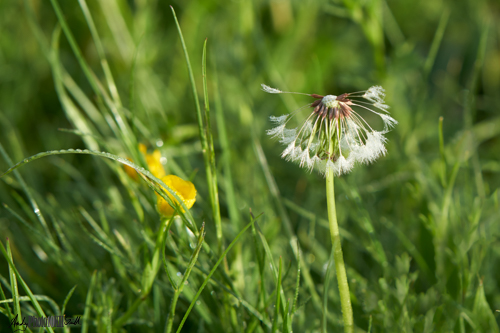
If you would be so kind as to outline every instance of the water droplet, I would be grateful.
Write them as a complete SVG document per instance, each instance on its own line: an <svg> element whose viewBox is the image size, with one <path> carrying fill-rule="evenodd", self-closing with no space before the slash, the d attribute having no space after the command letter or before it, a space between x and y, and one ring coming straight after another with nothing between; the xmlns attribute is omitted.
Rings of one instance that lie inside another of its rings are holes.
<svg viewBox="0 0 500 333"><path fill-rule="evenodd" d="M77 154L78 153L81 153L83 151L80 149L76 149Z"/></svg>
<svg viewBox="0 0 500 333"><path fill-rule="evenodd" d="M181 272L177 272L176 275L180 277L182 275Z"/></svg>
<svg viewBox="0 0 500 333"><path fill-rule="evenodd" d="M73 149L68 149L69 152L73 152L75 150Z"/></svg>
<svg viewBox="0 0 500 333"><path fill-rule="evenodd" d="M28 159L24 159L24 161L22 162L27 163L28 161Z"/></svg>
<svg viewBox="0 0 500 333"><path fill-rule="evenodd" d="M216 292L212 291L210 293L212 296L216 294L214 293Z"/></svg>
<svg viewBox="0 0 500 333"><path fill-rule="evenodd" d="M34 210L34 213L39 216L40 215L40 211L38 207L37 206Z"/></svg>
<svg viewBox="0 0 500 333"><path fill-rule="evenodd" d="M183 283L186 285L190 284L189 283L187 280Z"/></svg>
<svg viewBox="0 0 500 333"><path fill-rule="evenodd" d="M165 165L167 162L167 158L165 157L161 157L160 159L160 163L163 165Z"/></svg>
<svg viewBox="0 0 500 333"><path fill-rule="evenodd" d="M157 147L162 147L164 143L163 142L162 140L158 140L156 143Z"/></svg>
<svg viewBox="0 0 500 333"><path fill-rule="evenodd" d="M198 300L196 303L198 305L202 304L200 303L202 302Z"/></svg>

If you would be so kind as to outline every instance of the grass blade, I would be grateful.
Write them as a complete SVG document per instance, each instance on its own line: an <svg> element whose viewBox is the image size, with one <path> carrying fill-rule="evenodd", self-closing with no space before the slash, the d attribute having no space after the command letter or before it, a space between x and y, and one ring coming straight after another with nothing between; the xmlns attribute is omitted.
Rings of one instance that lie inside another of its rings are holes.
<svg viewBox="0 0 500 333"><path fill-rule="evenodd" d="M209 149L207 153L210 163L210 172L211 174L209 186L213 217L216 227L216 232L218 243L218 253L221 253L223 248L223 239L221 221L217 177L217 171L215 163L215 156L211 126L210 112L208 91L207 78L206 54L207 40L205 40L203 48L202 63L202 70L204 94L205 114L207 144Z"/></svg>
<svg viewBox="0 0 500 333"><path fill-rule="evenodd" d="M92 305L92 301L95 283L96 283L96 277L97 271L95 271L92 275L86 299L84 312L82 320L82 327L81 332L83 333L87 333L90 318L90 314Z"/></svg>
<svg viewBox="0 0 500 333"><path fill-rule="evenodd" d="M206 278L196 294L193 299L177 330L177 333L180 333L182 328L197 300L201 293L204 289L206 285L220 264L224 259L227 254L245 232L249 228L254 224L255 220L260 217L260 215L255 218L256 219L252 218L251 222L244 227L238 234L225 250L216 263Z"/></svg>
<svg viewBox="0 0 500 333"><path fill-rule="evenodd" d="M434 64L437 53L441 44L448 21L450 14L450 10L447 8L442 12L438 27L435 33L433 41L428 55L424 65L424 72L426 76L430 73Z"/></svg>
<svg viewBox="0 0 500 333"><path fill-rule="evenodd" d="M282 257L280 256L279 258L278 275L276 291L276 299L273 324L271 331L272 333L276 332L278 328L279 312L281 291L282 265ZM286 312L286 308L284 308L283 310L285 314Z"/></svg>
<svg viewBox="0 0 500 333"><path fill-rule="evenodd" d="M167 323L165 331L167 333L171 332L175 315L176 306L179 296L180 296L192 270L195 265L205 237L204 224L203 224L200 231L200 235L198 239L197 245L193 252L189 262L182 279L179 284L177 289L175 291L172 301L171 301L169 314L167 319Z"/></svg>
<svg viewBox="0 0 500 333"><path fill-rule="evenodd" d="M141 174L143 179L147 182L148 186L165 199L172 207L176 207L176 211L183 219L190 230L196 235L198 233L191 214L186 206L173 189L168 186L162 181L154 176L147 170L139 166L127 159L119 156L104 152L76 149L70 149L66 150L56 150L39 153L27 158L13 166L3 173L0 177L1 178L14 171L21 166L25 164L43 157L56 155L73 154L79 154L99 156L113 160L129 166ZM178 201L175 204L172 199L164 192L167 191ZM184 212L180 209L179 205L183 208Z"/></svg>
<svg viewBox="0 0 500 333"><path fill-rule="evenodd" d="M19 320L19 322L21 322L23 317L21 311L19 298L20 298L18 289L18 285L15 272L14 273L13 267L9 266L9 275L10 279L11 291L13 298L13 306L14 316L18 316ZM10 243L9 239L7 239L7 254L11 261L13 261L13 260Z"/></svg>
<svg viewBox="0 0 500 333"><path fill-rule="evenodd" d="M200 141L202 146L205 167L206 171L207 183L209 190L212 209L212 213L216 229L219 250L222 250L222 228L220 222L220 214L219 210L216 179L214 179L215 169L212 172L212 164L210 160L210 150L206 132L204 128L202 114L193 73L184 39L182 33L175 11L170 5L181 42L185 57L193 96L195 104L196 113L198 124ZM206 95L205 102L206 108L208 104L208 98ZM206 53L206 40L205 43L204 54ZM206 57L204 55L203 62L205 63ZM207 109L206 113L207 117L209 113ZM206 72L204 74L204 80L206 77ZM204 120L208 123L209 119ZM206 66L204 66L205 70L206 70ZM208 133L209 136L212 133Z"/></svg>
<svg viewBox="0 0 500 333"><path fill-rule="evenodd" d="M16 277L16 281L20 284L28 296L32 303L38 316L41 317L46 317L44 312L37 300L35 296L30 289L21 276L4 246L2 242L0 242L0 250L8 262L9 268L13 270ZM51 327L47 327L47 330L52 333L55 333Z"/></svg>

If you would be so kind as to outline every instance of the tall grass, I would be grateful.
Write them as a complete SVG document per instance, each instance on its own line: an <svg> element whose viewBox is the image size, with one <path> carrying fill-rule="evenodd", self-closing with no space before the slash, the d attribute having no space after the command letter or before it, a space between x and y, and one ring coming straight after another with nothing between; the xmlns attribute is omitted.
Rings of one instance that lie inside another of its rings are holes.
<svg viewBox="0 0 500 333"><path fill-rule="evenodd" d="M280 159L280 148L265 137L268 116L285 114L309 102L306 97L282 96L282 101L259 91L262 82L288 90L335 95L377 84L386 87L388 104L399 125L390 133L387 157L335 180L336 205L354 315L355 332L499 332L500 288L499 152L500 140L500 53L497 3L485 1L434 2L338 1L297 2L291 1L173 1L176 18L167 3L80 0L76 2L0 2L0 173L35 154L47 151L0 178L0 251L0 332L9 332L10 320L16 316L82 316L81 331L224 332L341 332L342 316L332 257L323 178ZM169 201L171 190L149 172L138 143L161 150L165 171L193 182L199 192L195 206L169 221L157 214L155 191ZM143 175L137 182L126 173L121 164L131 165Z"/></svg>

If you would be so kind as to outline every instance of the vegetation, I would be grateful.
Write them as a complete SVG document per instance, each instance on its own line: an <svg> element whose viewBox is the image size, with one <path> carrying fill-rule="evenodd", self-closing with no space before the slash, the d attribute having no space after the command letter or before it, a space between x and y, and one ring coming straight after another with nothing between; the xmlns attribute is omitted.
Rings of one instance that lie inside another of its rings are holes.
<svg viewBox="0 0 500 333"><path fill-rule="evenodd" d="M325 95L364 90L373 85L384 86L391 115L400 123L388 134L387 154L371 165L355 167L351 173L335 178L336 210L353 311L355 332L499 332L500 314L500 162L498 153L500 145L500 8L495 1L318 1L264 0L219 2L212 0L172 1L0 1L0 174L11 171L0 178L0 332L9 332L14 316L81 316L81 332L338 332L344 330L329 229L325 177L281 159L282 146L267 137L271 116L286 114L313 101L312 97L296 95L270 95L260 91L262 83L285 90ZM159 150L164 172L194 183L197 201L186 201L182 192L164 183L147 158ZM176 207L178 217L160 215L155 206L162 199Z"/></svg>

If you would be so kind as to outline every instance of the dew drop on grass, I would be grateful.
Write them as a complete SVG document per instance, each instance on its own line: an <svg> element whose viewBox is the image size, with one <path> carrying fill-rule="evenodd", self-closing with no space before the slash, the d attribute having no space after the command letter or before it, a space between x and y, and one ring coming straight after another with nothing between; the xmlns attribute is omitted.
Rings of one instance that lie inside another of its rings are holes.
<svg viewBox="0 0 500 333"><path fill-rule="evenodd" d="M38 207L37 206L34 210L34 213L38 216L40 216L40 211Z"/></svg>
<svg viewBox="0 0 500 333"><path fill-rule="evenodd" d="M196 305L200 305L201 303L202 302L198 300L196 303Z"/></svg>
<svg viewBox="0 0 500 333"><path fill-rule="evenodd" d="M177 272L176 275L180 277L182 275L181 272Z"/></svg>
<svg viewBox="0 0 500 333"><path fill-rule="evenodd" d="M158 147L162 147L164 143L163 142L162 140L160 140L156 141L157 148Z"/></svg>

